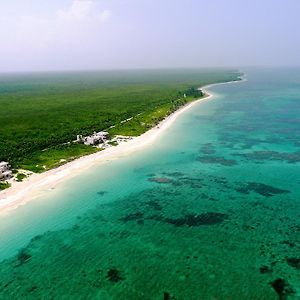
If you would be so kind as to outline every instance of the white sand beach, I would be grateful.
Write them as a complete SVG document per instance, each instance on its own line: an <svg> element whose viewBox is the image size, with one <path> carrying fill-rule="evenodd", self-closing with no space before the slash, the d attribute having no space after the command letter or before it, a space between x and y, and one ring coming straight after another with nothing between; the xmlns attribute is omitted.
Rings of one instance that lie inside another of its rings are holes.
<svg viewBox="0 0 300 300"><path fill-rule="evenodd" d="M0 192L0 214L6 213L10 210L24 204L32 199L36 198L41 192L53 189L56 185L64 180L75 176L84 170L96 164L99 164L107 162L129 154L150 145L152 145L159 135L170 127L177 118L180 115L192 107L200 102L206 101L212 98L213 94L207 90L209 87L216 84L212 84L205 87L201 88L206 94L207 96L189 103L176 111L164 119L160 124L138 137L136 137L129 141L93 154L82 157L67 163L59 167L45 172L41 174L34 174L27 178L22 182L13 182L12 186L9 188ZM242 80L233 82L240 82L245 80L245 79Z"/></svg>

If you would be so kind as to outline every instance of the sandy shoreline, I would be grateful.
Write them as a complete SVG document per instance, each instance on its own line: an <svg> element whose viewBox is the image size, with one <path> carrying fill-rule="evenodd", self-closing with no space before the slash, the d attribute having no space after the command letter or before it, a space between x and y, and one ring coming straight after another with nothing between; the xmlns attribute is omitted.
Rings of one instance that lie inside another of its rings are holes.
<svg viewBox="0 0 300 300"><path fill-rule="evenodd" d="M154 142L160 134L169 128L177 118L180 115L192 107L200 102L206 101L212 98L213 94L206 89L217 84L212 84L201 88L208 96L194 101L182 107L167 117L156 126L140 136L114 147L109 148L105 150L79 158L54 169L45 172L41 174L34 174L22 182L15 182L12 187L0 192L0 213L6 213L8 211L26 203L32 199L36 198L42 191L53 189L56 185L64 180L75 176L97 163L104 163L127 155L133 152L141 149L154 143ZM232 83L244 81L244 79L239 81L233 81Z"/></svg>

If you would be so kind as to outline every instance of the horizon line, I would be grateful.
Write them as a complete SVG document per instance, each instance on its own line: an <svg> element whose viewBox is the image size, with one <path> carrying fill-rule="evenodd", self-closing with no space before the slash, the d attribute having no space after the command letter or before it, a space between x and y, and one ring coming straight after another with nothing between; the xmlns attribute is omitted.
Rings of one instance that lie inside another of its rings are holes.
<svg viewBox="0 0 300 300"><path fill-rule="evenodd" d="M259 68L300 68L300 65L292 65L294 66L288 65L254 65L250 66L207 66L203 67L199 66L193 67L188 66L168 67L144 67L122 68L106 68L100 69L102 68L88 69L60 69L46 70L48 69L42 70L6 70L0 71L0 75L7 74L18 74L39 73L77 73L84 72L88 73L96 72L131 71L139 71L172 70L201 70L199 69L205 70L214 69L227 70L232 69L240 71L240 69Z"/></svg>

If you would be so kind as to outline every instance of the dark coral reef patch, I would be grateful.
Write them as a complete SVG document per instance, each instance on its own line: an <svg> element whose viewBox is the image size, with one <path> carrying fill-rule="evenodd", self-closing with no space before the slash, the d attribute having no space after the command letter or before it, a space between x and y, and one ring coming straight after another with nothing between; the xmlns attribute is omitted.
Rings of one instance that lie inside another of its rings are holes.
<svg viewBox="0 0 300 300"><path fill-rule="evenodd" d="M163 184L170 183L172 180L168 178L162 177L153 177L148 179L149 181L158 183Z"/></svg>
<svg viewBox="0 0 300 300"><path fill-rule="evenodd" d="M162 210L162 206L160 205L158 201L152 200L150 200L145 203L147 207L154 209L152 210L156 210L158 211Z"/></svg>
<svg viewBox="0 0 300 300"><path fill-rule="evenodd" d="M248 160L259 161L270 160L285 161L289 163L295 163L300 162L300 151L293 152L289 153L287 152L281 152L266 150L262 150L264 151L256 151L248 153L239 153L234 155L242 157Z"/></svg>
<svg viewBox="0 0 300 300"><path fill-rule="evenodd" d="M268 185L261 183L252 182L248 182L247 184L241 187L237 188L236 189L237 192L244 194L249 194L250 192L254 192L267 197L271 197L277 194L281 194L290 193L290 191L288 190L278 188Z"/></svg>
<svg viewBox="0 0 300 300"><path fill-rule="evenodd" d="M233 166L237 164L237 162L236 161L231 159L227 159L223 157L211 156L201 156L196 159L202 163L209 164L219 164L225 166Z"/></svg>
<svg viewBox="0 0 300 300"><path fill-rule="evenodd" d="M103 195L107 194L107 191L99 191L98 190L97 195L101 196L105 196Z"/></svg>
<svg viewBox="0 0 300 300"><path fill-rule="evenodd" d="M144 213L142 212L134 212L136 213L131 213L125 216L120 218L119 220L125 223L131 221L135 221L141 219L144 215Z"/></svg>
<svg viewBox="0 0 300 300"><path fill-rule="evenodd" d="M206 143L208 144L204 144L200 149L200 151L202 154L209 155L214 154L216 152L212 143Z"/></svg>
<svg viewBox="0 0 300 300"><path fill-rule="evenodd" d="M272 284L271 285L278 295L280 300L288 299L288 296L295 294L295 291L289 283L285 280L281 278L279 278L270 283Z"/></svg>
<svg viewBox="0 0 300 300"><path fill-rule="evenodd" d="M31 258L32 257L28 250L26 248L22 248L19 252L17 256L18 266L20 266L28 262Z"/></svg>
<svg viewBox="0 0 300 300"><path fill-rule="evenodd" d="M167 292L164 292L163 299L164 300L176 300L175 296L174 296Z"/></svg>
<svg viewBox="0 0 300 300"><path fill-rule="evenodd" d="M294 268L300 270L300 258L297 258L293 257L291 258L286 258L286 260L288 264L289 265Z"/></svg>
<svg viewBox="0 0 300 300"><path fill-rule="evenodd" d="M271 267L267 266L261 266L259 269L260 273L263 274L272 273L273 271Z"/></svg>
<svg viewBox="0 0 300 300"><path fill-rule="evenodd" d="M106 277L110 282L116 283L120 281L125 279L122 275L120 271L119 270L115 268L110 268L112 269L108 270Z"/></svg>
<svg viewBox="0 0 300 300"><path fill-rule="evenodd" d="M227 219L228 215L226 214L214 212L206 212L208 213L198 214L186 214L179 218L167 218L160 216L152 216L150 219L154 220L171 224L175 226L182 226L195 227L205 225L215 225L221 223Z"/></svg>
<svg viewBox="0 0 300 300"><path fill-rule="evenodd" d="M148 177L148 181L153 182L155 182L159 184L170 184L175 187L185 186L189 186L192 188L200 188L204 187L202 178L196 177L190 177L185 175L185 174L177 172L170 173L166 172L162 173L162 174L167 177L156 176L149 178Z"/></svg>

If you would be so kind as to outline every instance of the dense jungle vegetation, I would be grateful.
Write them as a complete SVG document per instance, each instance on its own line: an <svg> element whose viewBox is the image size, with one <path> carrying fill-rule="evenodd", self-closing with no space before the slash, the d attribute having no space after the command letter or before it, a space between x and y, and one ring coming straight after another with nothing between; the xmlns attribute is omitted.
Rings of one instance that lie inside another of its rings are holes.
<svg viewBox="0 0 300 300"><path fill-rule="evenodd" d="M9 161L14 168L23 168L37 172L54 167L66 160L97 151L94 147L75 144L64 144L75 140L77 134L88 135L94 131L109 130L111 134L139 135L158 123L167 115L185 103L201 96L201 92L196 88L209 84L237 80L240 74L232 70L216 70L182 69L180 70L150 70L82 72L42 73L0 74L0 160ZM120 122L129 118L133 119L124 123Z"/></svg>

